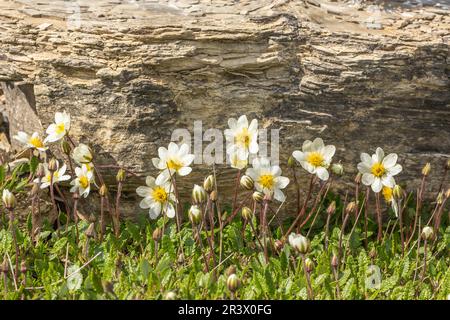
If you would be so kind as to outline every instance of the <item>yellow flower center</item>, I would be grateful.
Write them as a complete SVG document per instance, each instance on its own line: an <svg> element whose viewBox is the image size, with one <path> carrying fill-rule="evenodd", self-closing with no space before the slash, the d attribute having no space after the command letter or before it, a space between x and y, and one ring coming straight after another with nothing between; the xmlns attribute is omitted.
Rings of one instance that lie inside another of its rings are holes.
<svg viewBox="0 0 450 320"><path fill-rule="evenodd" d="M64 123L61 123L56 125L56 131L55 129L56 134L59 134L57 135L64 133L65 133L65 127Z"/></svg>
<svg viewBox="0 0 450 320"><path fill-rule="evenodd" d="M247 128L243 128L242 131L237 134L236 134L234 139L236 144L242 145L243 147L248 148L250 144L250 135Z"/></svg>
<svg viewBox="0 0 450 320"><path fill-rule="evenodd" d="M42 141L39 137L31 137L29 140L29 144L33 145L36 148L42 148L44 145Z"/></svg>
<svg viewBox="0 0 450 320"><path fill-rule="evenodd" d="M378 162L374 164L371 169L372 174L377 177L382 177L386 172L386 170L383 164Z"/></svg>
<svg viewBox="0 0 450 320"><path fill-rule="evenodd" d="M393 198L393 189L388 187L384 186L382 190L382 193L386 202L391 202Z"/></svg>
<svg viewBox="0 0 450 320"><path fill-rule="evenodd" d="M258 183L264 187L264 188L268 189L272 189L274 185L274 179L273 175L267 174L265 175L261 175L258 182L260 182Z"/></svg>
<svg viewBox="0 0 450 320"><path fill-rule="evenodd" d="M168 169L172 169L176 171L177 171L183 167L183 165L180 161L172 159L169 159L167 162L167 167Z"/></svg>
<svg viewBox="0 0 450 320"><path fill-rule="evenodd" d="M162 203L166 202L168 198L168 195L164 188L160 187L156 187L152 192L152 197L154 200L154 201Z"/></svg>
<svg viewBox="0 0 450 320"><path fill-rule="evenodd" d="M308 154L307 158L307 162L313 166L316 167L322 166L324 162L324 158L323 155L318 152L312 152Z"/></svg>
<svg viewBox="0 0 450 320"><path fill-rule="evenodd" d="M80 177L79 178L79 183L82 188L86 189L89 185L89 181L87 177L86 176L82 176Z"/></svg>

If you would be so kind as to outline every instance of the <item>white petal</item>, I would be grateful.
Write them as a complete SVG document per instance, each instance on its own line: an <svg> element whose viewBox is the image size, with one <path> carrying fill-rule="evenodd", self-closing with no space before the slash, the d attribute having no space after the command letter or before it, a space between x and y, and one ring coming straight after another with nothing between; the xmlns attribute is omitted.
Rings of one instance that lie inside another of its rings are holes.
<svg viewBox="0 0 450 320"><path fill-rule="evenodd" d="M397 154L393 153L391 153L384 158L382 162L383 166L387 169L392 168L396 163L398 158Z"/></svg>
<svg viewBox="0 0 450 320"><path fill-rule="evenodd" d="M327 163L331 162L333 156L334 156L336 149L337 148L333 145L328 145L324 147L322 153L323 151L323 155Z"/></svg>
<svg viewBox="0 0 450 320"><path fill-rule="evenodd" d="M402 166L400 164L396 164L396 165L388 169L388 171L389 175L393 176L396 175L402 171Z"/></svg>
<svg viewBox="0 0 450 320"><path fill-rule="evenodd" d="M290 182L289 178L281 176L280 176L276 178L276 187L280 189L284 189L289 183Z"/></svg>
<svg viewBox="0 0 450 320"><path fill-rule="evenodd" d="M155 202L150 206L149 215L151 219L155 219L160 215L161 211L161 206L159 202Z"/></svg>
<svg viewBox="0 0 450 320"><path fill-rule="evenodd" d="M372 157L369 154L365 153L361 153L360 158L362 162L369 166L371 166L373 163Z"/></svg>
<svg viewBox="0 0 450 320"><path fill-rule="evenodd" d="M324 144L322 139L321 138L317 138L312 142L311 149L311 150L316 151L318 151L324 147Z"/></svg>
<svg viewBox="0 0 450 320"><path fill-rule="evenodd" d="M145 209L146 209L150 208L153 202L152 201L150 198L146 197L147 198L142 199L139 204L140 208Z"/></svg>
<svg viewBox="0 0 450 320"><path fill-rule="evenodd" d="M316 171L315 167L310 164L309 162L305 161L301 161L300 163L303 168L307 171L312 174L315 174L316 172Z"/></svg>
<svg viewBox="0 0 450 320"><path fill-rule="evenodd" d="M380 178L376 177L374 180L374 181L371 186L371 187L373 191L373 192L377 193L381 191L382 189L383 184L382 183Z"/></svg>
<svg viewBox="0 0 450 320"><path fill-rule="evenodd" d="M155 168L159 169L161 170L165 168L165 165L163 161L162 161L158 158L152 158L152 162Z"/></svg>
<svg viewBox="0 0 450 320"><path fill-rule="evenodd" d="M258 125L258 121L257 119L253 119L250 124L248 130L251 131L257 131Z"/></svg>
<svg viewBox="0 0 450 320"><path fill-rule="evenodd" d="M365 162L361 162L359 163L358 163L357 167L359 172L363 174L367 173L371 173L371 166Z"/></svg>
<svg viewBox="0 0 450 320"><path fill-rule="evenodd" d="M177 154L178 154L178 155L181 159L183 156L188 154L190 148L189 148L188 144L184 143L180 146L180 147Z"/></svg>
<svg viewBox="0 0 450 320"><path fill-rule="evenodd" d="M367 186L372 185L373 181L374 183L375 176L373 174L369 173L364 173L361 180L363 184Z"/></svg>
<svg viewBox="0 0 450 320"><path fill-rule="evenodd" d="M188 166L192 163L195 158L195 155L193 154L187 154L182 157L182 161L184 165L184 166Z"/></svg>
<svg viewBox="0 0 450 320"><path fill-rule="evenodd" d="M247 115L244 115L240 116L237 122L238 126L241 127L247 127L248 129L248 120L246 116Z"/></svg>
<svg viewBox="0 0 450 320"><path fill-rule="evenodd" d="M169 218L174 218L175 216L175 211L174 207L170 202L167 206L166 215Z"/></svg>
<svg viewBox="0 0 450 320"><path fill-rule="evenodd" d="M152 188L155 187L156 183L155 185L155 178L151 176L147 176L145 182L147 186Z"/></svg>
<svg viewBox="0 0 450 320"><path fill-rule="evenodd" d="M148 197L150 194L152 189L149 187L143 186L141 186L137 188L136 191L137 194L142 197Z"/></svg>
<svg viewBox="0 0 450 320"><path fill-rule="evenodd" d="M168 148L168 154L169 156L174 155L178 152L179 149L177 144L173 142L170 142Z"/></svg>
<svg viewBox="0 0 450 320"><path fill-rule="evenodd" d="M275 189L274 192L274 198L279 201L281 202L285 201L286 198L284 194L281 190L277 189Z"/></svg>
<svg viewBox="0 0 450 320"><path fill-rule="evenodd" d="M166 181L170 179L170 177L169 170L167 169L165 170L163 170L157 177L155 181L155 184L158 185L163 185Z"/></svg>
<svg viewBox="0 0 450 320"><path fill-rule="evenodd" d="M329 177L329 173L328 172L325 168L321 167L317 167L316 169L316 173L319 178L324 181L327 181Z"/></svg>
<svg viewBox="0 0 450 320"><path fill-rule="evenodd" d="M255 138L255 141L254 141L250 144L249 149L250 153L254 154L258 153L259 147L257 142Z"/></svg>
<svg viewBox="0 0 450 320"><path fill-rule="evenodd" d="M167 158L167 154L168 150L164 147L159 147L158 150L158 155L161 160L165 160Z"/></svg>
<svg viewBox="0 0 450 320"><path fill-rule="evenodd" d="M232 118L228 119L228 124L230 129L233 130L237 127L237 120L235 118Z"/></svg>
<svg viewBox="0 0 450 320"><path fill-rule="evenodd" d="M393 188L395 185L395 180L392 176L386 175L384 176L383 176L381 180L383 185L388 187Z"/></svg>
<svg viewBox="0 0 450 320"><path fill-rule="evenodd" d="M384 157L384 152L382 148L378 147L376 150L376 154L375 152L376 158L374 160L377 162L382 162L382 161Z"/></svg>
<svg viewBox="0 0 450 320"><path fill-rule="evenodd" d="M305 153L301 151L295 150L292 154L292 155L298 162L302 161L306 158L306 154Z"/></svg>
<svg viewBox="0 0 450 320"><path fill-rule="evenodd" d="M178 170L178 174L181 176L185 176L189 174L192 170L192 168L190 167L183 167Z"/></svg>
<svg viewBox="0 0 450 320"><path fill-rule="evenodd" d="M305 140L302 146L302 151L304 152L308 152L312 150L312 142L310 140L306 140L306 142Z"/></svg>

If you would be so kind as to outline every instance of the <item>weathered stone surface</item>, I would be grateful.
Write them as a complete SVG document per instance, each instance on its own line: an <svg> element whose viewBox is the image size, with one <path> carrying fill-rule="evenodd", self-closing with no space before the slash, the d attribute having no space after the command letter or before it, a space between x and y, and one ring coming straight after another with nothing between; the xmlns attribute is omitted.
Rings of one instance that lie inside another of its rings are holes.
<svg viewBox="0 0 450 320"><path fill-rule="evenodd" d="M193 120L203 120L203 128L226 128L226 118L243 114L260 119L261 126L280 129L282 164L295 148L300 148L303 140L319 136L337 146L336 160L342 160L348 174L342 185L353 180L360 151L370 152L380 145L388 152L398 152L405 170L400 179L417 182L422 164L432 160L435 184L439 184L443 159L450 157L450 21L449 8L443 0L440 7L428 1L419 6L405 6L402 0L373 5L374 1L255 1L239 3L228 1L78 1L79 7L65 1L0 0L0 79L6 99L5 113L9 120L11 136L19 130L31 128L41 130L49 124L55 111L67 109L73 117L73 134L78 140L92 144L102 162L123 164L140 174L154 174L151 161L159 146L168 144L172 129L185 127L192 131ZM231 188L233 170L221 170L219 178L225 189ZM201 166L182 184L190 186L209 170ZM126 187L131 191L143 180L133 178Z"/></svg>

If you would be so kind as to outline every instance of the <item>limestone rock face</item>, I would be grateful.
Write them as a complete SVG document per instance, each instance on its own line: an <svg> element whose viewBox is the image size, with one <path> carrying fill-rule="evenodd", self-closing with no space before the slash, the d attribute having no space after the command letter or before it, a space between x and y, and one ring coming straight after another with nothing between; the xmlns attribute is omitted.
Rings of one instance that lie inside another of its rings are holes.
<svg viewBox="0 0 450 320"><path fill-rule="evenodd" d="M424 1L415 6L413 1L373 1L265 0L244 2L195 0L149 1L101 0L68 2L64 1L0 0L0 80L4 103L2 111L9 123L10 137L20 131L42 130L51 122L55 111L67 110L73 117L72 135L78 140L92 145L101 163L125 165L140 175L155 174L150 158L157 156L157 147L168 145L173 128L186 128L192 132L194 120L202 120L204 129L213 128L226 129L228 118L246 114L250 118L258 118L263 128L280 128L280 154L282 167L293 150L301 147L303 140L318 136L337 147L336 160L342 160L347 173L340 186L353 180L360 152L372 152L379 145L389 152L397 152L404 169L400 181L418 182L421 167L429 160L433 166L432 178L438 186L444 160L450 157L450 13L444 1ZM197 166L193 175L179 183L186 187L199 182L211 167ZM219 167L219 183L226 190L232 187L234 171ZM133 177L126 186L126 191L131 191L145 179ZM129 192L130 206L127 211L135 211L134 194ZM113 169L104 173L111 179L116 175Z"/></svg>

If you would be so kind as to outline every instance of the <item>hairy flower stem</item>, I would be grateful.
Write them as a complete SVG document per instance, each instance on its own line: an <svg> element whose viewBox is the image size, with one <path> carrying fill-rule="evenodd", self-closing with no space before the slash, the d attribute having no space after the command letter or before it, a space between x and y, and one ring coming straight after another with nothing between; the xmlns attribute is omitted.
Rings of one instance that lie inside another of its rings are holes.
<svg viewBox="0 0 450 320"><path fill-rule="evenodd" d="M63 200L66 212L67 219L66 224L66 232L68 229L68 227L70 223L70 210L67 199L66 198L58 186L58 185L55 184L54 186L56 190L59 195Z"/></svg>
<svg viewBox="0 0 450 320"><path fill-rule="evenodd" d="M403 208L401 208L401 201L399 198L397 204L400 209L398 214L399 220L400 236L401 242L402 256L404 256L405 252L405 243L403 225ZM394 201L396 201L395 199Z"/></svg>
<svg viewBox="0 0 450 320"><path fill-rule="evenodd" d="M307 270L306 263L306 258L304 254L301 254L301 256L303 267L304 274L307 282L307 286L308 298L310 300L314 300L314 296L312 287L311 283L310 274Z"/></svg>
<svg viewBox="0 0 450 320"><path fill-rule="evenodd" d="M417 192L417 198L415 216L414 221L408 241L406 246L408 246L414 236L416 229L417 221L420 215L421 208L423 200L423 193L425 188L426 176L427 175L423 175L420 187Z"/></svg>
<svg viewBox="0 0 450 320"><path fill-rule="evenodd" d="M330 178L330 180L324 184L321 188L317 197L315 200L313 208L310 214L309 215L310 217L313 212L315 212L314 217L309 227L306 237L309 237L310 232L311 232L317 218L320 212L327 195L331 186L332 182L332 178ZM325 192L322 197L322 194L324 189L326 185L327 187ZM309 218L301 225L302 228L307 221L308 223ZM321 200L319 206L318 204L318 200Z"/></svg>
<svg viewBox="0 0 450 320"><path fill-rule="evenodd" d="M236 205L238 192L240 180L241 172L240 168L237 173L235 183L235 187L233 201L232 208L232 212L235 212Z"/></svg>
<svg viewBox="0 0 450 320"><path fill-rule="evenodd" d="M53 177L53 172L51 173L50 184L50 192L53 209L54 215L56 215L57 229L58 237L60 232L60 229L59 211L56 204L54 192Z"/></svg>
<svg viewBox="0 0 450 320"><path fill-rule="evenodd" d="M106 196L102 195L100 197L100 241L102 241L104 236L105 230L105 222L104 207L105 197Z"/></svg>
<svg viewBox="0 0 450 320"><path fill-rule="evenodd" d="M377 241L380 242L382 241L383 234L382 227L382 217L380 199L380 192L376 193L376 211L378 228Z"/></svg>
<svg viewBox="0 0 450 320"><path fill-rule="evenodd" d="M343 237L348 220L350 216L351 212L346 212L343 222L339 238L338 249L338 265L339 267L342 257L342 243Z"/></svg>
<svg viewBox="0 0 450 320"><path fill-rule="evenodd" d="M428 242L426 238L424 240L424 253L423 264L423 268L420 281L423 283L426 274L427 264L427 242Z"/></svg>
<svg viewBox="0 0 450 320"><path fill-rule="evenodd" d="M339 300L341 296L340 292L339 279L338 272L338 268L336 266L332 266L332 271L336 285L336 298Z"/></svg>
<svg viewBox="0 0 450 320"><path fill-rule="evenodd" d="M268 248L266 239L268 234L267 215L268 208L269 204L269 200L267 199L265 199L263 204L262 223L262 230L264 249L264 254L266 263L270 262L269 261L268 252Z"/></svg>
<svg viewBox="0 0 450 320"><path fill-rule="evenodd" d="M210 197L208 197L207 204L207 210L209 218L210 234L211 241L214 248L215 237L215 233L214 228L215 230L214 219L214 215L212 202Z"/></svg>
<svg viewBox="0 0 450 320"><path fill-rule="evenodd" d="M436 212L436 216L434 218L434 229L436 237L434 238L436 239L438 238L442 217L444 210L446 202L448 199L446 196L443 200L442 204L439 207ZM431 222L430 220L429 223ZM431 221L431 218L430 219Z"/></svg>
<svg viewBox="0 0 450 320"><path fill-rule="evenodd" d="M325 242L324 244L325 250L328 250L329 236L329 226L331 218L331 214L327 214L327 217L325 227Z"/></svg>
<svg viewBox="0 0 450 320"><path fill-rule="evenodd" d="M201 253L204 260L206 271L208 272L210 271L209 266L209 262L205 254L204 249L203 243L201 237L201 224L200 226L194 225L193 227L193 231L194 229L196 233L196 237L200 246Z"/></svg>
<svg viewBox="0 0 450 320"><path fill-rule="evenodd" d="M115 222L116 226L115 229L115 233L116 237L119 237L120 221L120 202L123 185L123 182L121 181L118 182L116 197L115 208Z"/></svg>
<svg viewBox="0 0 450 320"><path fill-rule="evenodd" d="M79 239L78 220L77 207L79 198L78 191L76 191L73 195L73 207L74 221L75 225L76 239L77 246L78 248Z"/></svg>
<svg viewBox="0 0 450 320"><path fill-rule="evenodd" d="M367 187L366 192L366 205L364 209L364 235L365 233L364 242L365 248L367 251L368 247L368 211L368 206L370 195L370 191L369 187Z"/></svg>
<svg viewBox="0 0 450 320"><path fill-rule="evenodd" d="M19 265L19 253L20 255L17 239L17 232L14 221L15 219L14 211L11 207L11 209L9 209L9 220L10 224L9 227L13 238L13 242L15 249L15 270L14 275L15 283L19 282L18 281Z"/></svg>
<svg viewBox="0 0 450 320"><path fill-rule="evenodd" d="M294 182L296 189L296 195L297 213L300 212L300 184L299 184L295 168L295 166L293 166L292 169L292 173L294 178Z"/></svg>
<svg viewBox="0 0 450 320"><path fill-rule="evenodd" d="M180 217L182 213L181 208L179 197L178 189L177 187L176 178L174 174L173 176L169 169L169 171L170 179L172 183L174 190L175 197L177 201L175 207L175 218L177 230L178 233L180 233L181 224L181 220Z"/></svg>

